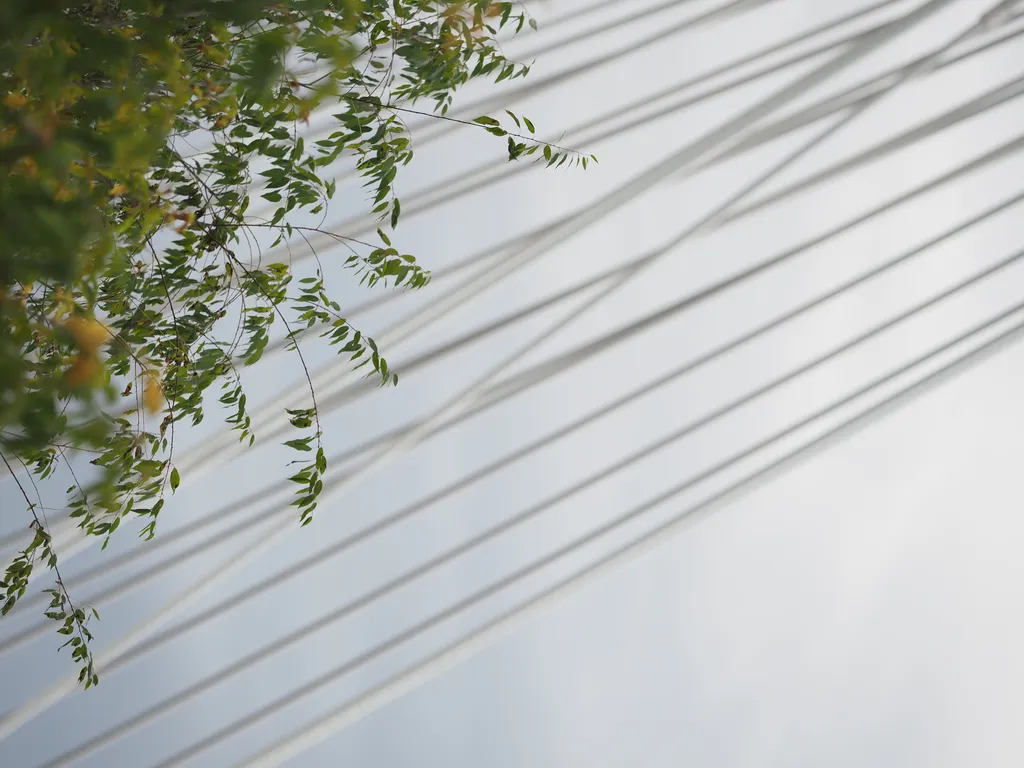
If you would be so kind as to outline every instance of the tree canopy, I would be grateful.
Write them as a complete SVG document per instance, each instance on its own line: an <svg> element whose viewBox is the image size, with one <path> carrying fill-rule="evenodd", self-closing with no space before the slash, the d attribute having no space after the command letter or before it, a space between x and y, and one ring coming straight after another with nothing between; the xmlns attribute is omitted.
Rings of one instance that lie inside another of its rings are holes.
<svg viewBox="0 0 1024 768"><path fill-rule="evenodd" d="M404 119L410 112L445 120L456 89L473 79L505 80L527 76L530 67L502 55L498 36L517 33L533 21L512 3L487 0L5 0L0 9L0 458L21 489L32 536L0 580L0 611L6 615L25 593L35 567L50 568L56 577L47 614L67 640L86 688L98 682L88 645L90 612L67 592L42 510L25 481L47 480L72 454L88 453L100 479L68 488L67 508L83 532L106 539L129 517L143 520L142 536L152 537L166 498L182 482L173 455L175 426L200 423L212 395L228 409L227 424L246 442L254 439L238 368L258 362L274 333L283 333L302 368L301 335L312 330L328 338L340 353L386 385L398 380L373 341L347 322L343 308L327 292L321 271L299 278L285 261L253 259L245 251L248 237L270 235L270 253L298 230L293 215L323 213L335 193L333 165L348 158L365 181L369 205L380 220L379 243L354 243L344 266L365 283L420 288L430 275L412 256L393 248L389 234L402 216L393 181L413 157L414 142ZM287 412L296 435L285 443L304 457L293 476L298 525L311 522L327 466L313 391L310 407ZM587 165L588 157L536 141L531 120L508 112L501 120L485 115L468 122L500 138L511 161L532 156L548 165ZM303 126L329 112L331 124L313 136ZM264 216L249 209L254 200L271 204Z"/></svg>

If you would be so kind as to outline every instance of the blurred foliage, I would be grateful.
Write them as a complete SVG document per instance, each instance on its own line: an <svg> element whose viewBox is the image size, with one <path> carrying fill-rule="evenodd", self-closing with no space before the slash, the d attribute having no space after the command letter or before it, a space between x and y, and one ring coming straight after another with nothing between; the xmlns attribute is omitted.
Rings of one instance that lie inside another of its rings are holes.
<svg viewBox="0 0 1024 768"><path fill-rule="evenodd" d="M152 537L166 495L182 481L173 461L174 425L201 422L210 388L218 384L230 427L246 442L254 439L237 368L259 361L275 324L282 327L304 370L297 334L315 326L347 357L387 384L398 380L371 340L352 327L324 289L322 274L294 279L289 266L239 255L240 248L257 230L280 243L293 234L292 213L322 213L336 189L325 169L341 157L354 157L383 229L397 226L401 208L392 183L414 151L402 112L445 117L456 89L475 77L499 81L526 76L529 67L505 59L495 38L502 30L517 32L532 21L509 2L412 0L78 0L4 0L0 5L0 457L19 483L48 478L73 452L88 452L103 481L68 488L68 508L83 532L107 539L127 516L144 519L143 537ZM0 584L0 608L6 615L24 593L36 564L56 571L48 615L68 638L86 688L97 681L88 647L87 611L75 605L64 586L41 505L22 484L32 543L13 560ZM303 526L311 521L327 465L312 386L311 407L287 413L299 436L285 443L306 457L295 474L297 515ZM345 264L366 282L421 287L430 277L411 256L399 252L380 228L381 245L353 254ZM515 131L486 115L470 123L507 141L509 160L532 155L550 165L585 165L589 158L536 141L529 119L509 113ZM307 145L300 128L319 107L331 105L334 124ZM275 206L266 219L248 213L253 169L260 169L262 198Z"/></svg>

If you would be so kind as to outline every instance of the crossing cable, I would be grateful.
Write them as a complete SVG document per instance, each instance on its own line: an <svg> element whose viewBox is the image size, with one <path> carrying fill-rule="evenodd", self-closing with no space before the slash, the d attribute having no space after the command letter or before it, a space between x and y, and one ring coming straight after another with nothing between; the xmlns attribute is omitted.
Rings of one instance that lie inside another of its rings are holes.
<svg viewBox="0 0 1024 768"><path fill-rule="evenodd" d="M469 418L541 383L626 336L632 336L641 326L647 327L665 315L678 311L692 300L700 300L709 296L688 297L674 304L663 313L647 316L633 324L609 333L592 342L552 359L536 364L525 371L493 385L475 406L463 415L438 426L439 431L450 429ZM890 209L998 160L1003 159L1024 147L1024 136L1020 136L994 150L895 199L863 216L859 216L778 256L781 260L805 251L843 233L868 220L884 213ZM384 442L396 439L398 435L415 427L420 422L414 421L344 451L332 458L332 464L348 461ZM727 286L715 285L710 290L716 293Z"/></svg>
<svg viewBox="0 0 1024 768"><path fill-rule="evenodd" d="M742 152L747 152L782 136L786 131L794 131L843 109L856 106L885 87L883 79L888 80L898 69L865 84L855 86L839 96L830 98L806 108L796 115L766 126L752 134L751 138L743 143ZM943 61L936 70L961 62L1024 35L1024 26L991 40L986 40L982 45ZM446 277L452 272L463 270L478 260L488 264L497 257L505 255L505 250L512 246L508 243L502 243L494 252L486 250L475 253L436 273L434 277ZM365 303L354 308L349 314L353 316L392 301L404 295L399 291L378 296ZM265 359L286 349L290 343L290 339L282 337L270 343L264 354ZM1018 94L1004 94L998 94L998 103L985 105L981 108L975 107L963 120L1003 103ZM718 163L740 154L739 150L725 157L716 159ZM418 209L406 205L406 216L416 213ZM515 239L521 244L533 235L526 235ZM869 91L863 92L866 85L872 86ZM301 254L294 260L301 261ZM454 196L462 196L461 190ZM320 326L310 330L315 332Z"/></svg>
<svg viewBox="0 0 1024 768"><path fill-rule="evenodd" d="M883 88L882 83L900 71L900 67L802 110L799 114L775 123L756 132L741 148L745 152L781 136L786 128L795 130L846 107L854 106L871 94L861 90ZM474 253L432 273L432 282L447 278L478 263L487 264L506 254L505 250L521 245L539 233L532 233ZM983 41L980 45L949 58L944 58L935 71L960 63L1020 37L1024 34L1024 26ZM393 291L376 296L354 307L348 314L353 317L378 308L405 296L405 292ZM625 126L601 133L588 141L599 142L667 114L668 110L636 119ZM436 203L446 202L479 189L495 180L489 179L474 186L456 190L439 192L444 197ZM442 185L443 191L452 183L468 179L470 175L486 170L508 168L506 163L482 166ZM285 349L290 342L285 337L271 342L263 358ZM800 62L832 49L832 43L799 56ZM710 94L701 94L698 99L720 94L724 89L749 82L746 78L742 81L729 83ZM406 217L421 211L414 198L404 209ZM853 41L876 29L860 32L836 42L836 46ZM508 173L515 174L530 167L517 165ZM304 253L295 254L294 261L303 261ZM797 59L788 59L785 65L797 63ZM822 27L806 35L820 34ZM881 5L887 5L897 0L885 0ZM592 127L592 123L588 122L579 127ZM741 152L737 150L735 154L730 153L728 160ZM682 106L691 106L691 100L687 100ZM672 111L679 109L681 105L673 105ZM717 163L728 158L716 158ZM641 101L638 106L645 105L647 101ZM794 40L781 45L791 45ZM767 73L757 72L757 77Z"/></svg>
<svg viewBox="0 0 1024 768"><path fill-rule="evenodd" d="M524 372L493 386L479 405L467 412L463 418L469 418L477 413L538 384L612 345L630 337L643 328L668 317L688 305L689 299L684 299L682 304L678 303L655 316L651 315L572 352L565 353L559 358L540 363ZM971 161L838 226L770 260L769 266L779 263L841 234L918 196L922 195L1019 150L1022 140L1018 137ZM436 349L407 363L397 366L407 373L428 362L427 357L438 356L470 337L476 337L474 332L446 348ZM347 460L353 456L363 452L382 440L393 439L397 433L393 432L373 440L370 445L363 444L330 459L331 463ZM343 405L359 394L358 387L343 391L343 401L324 402L321 407L326 411ZM217 513L214 520L221 520L248 507L248 500L243 507L238 504ZM720 285L712 288L713 294L728 286ZM455 424L448 422L437 429L449 428ZM868 150L868 155L877 156L877 150ZM265 490L259 499L267 501ZM849 168L849 162L839 165ZM149 547L160 547L160 542ZM408 426L399 429L408 430Z"/></svg>
<svg viewBox="0 0 1024 768"><path fill-rule="evenodd" d="M478 263L487 264L504 255L506 249L522 246L530 239L542 234L539 230L472 254L442 268L432 271L432 283L436 284L439 279L445 279ZM727 69L736 68L808 38L819 35L856 17L902 0L883 0L874 6L817 28L785 42L706 74L683 85L689 87L723 72ZM396 291L375 296L350 310L349 315L353 317L380 307L404 296L404 292ZM528 169L529 165L518 165L510 166L506 163L499 163L492 166L486 166L473 170L431 189L445 188L483 170L497 170L512 168L509 175ZM835 43L822 46L807 54L801 54L800 61L812 58L842 45L850 43L877 29L873 28L865 32L859 32ZM264 358L283 350L290 344L289 338L279 338L270 343L264 354ZM484 183L470 188L454 190L449 197L447 192L442 192L445 197L438 204L482 188ZM415 194L411 201L407 201L404 210L407 217L420 211ZM649 104L649 100L644 99L620 110L624 113ZM951 61L943 61L943 66L954 63L982 51L972 50ZM623 132L618 129L598 135L594 141L610 138ZM691 101L695 103L713 95L719 95L723 89L717 89L713 94L702 94ZM293 256L293 263L301 262L309 252L301 252ZM1001 39L985 46L990 47L1007 41ZM579 127L594 127L592 120ZM774 72L775 67L769 73L756 72L757 77ZM1024 29L1016 31L1016 35L1024 34ZM730 88L737 84L729 83L725 88ZM556 225L548 225L543 229L548 229ZM618 116L619 110L610 116ZM488 180L487 185L496 180ZM632 123L628 128L636 127ZM790 64L796 62L788 60ZM570 133L577 129L570 129Z"/></svg>
<svg viewBox="0 0 1024 768"><path fill-rule="evenodd" d="M756 138L752 137L748 142L744 144L744 152L757 145L760 141L772 139L776 138L783 133L785 129L780 130L777 125L766 132L767 136L758 131ZM325 369L314 382L314 386L327 385L333 380L337 378L333 370L333 366L329 365ZM794 116L789 119L790 123L789 130L794 130L812 120L805 120L801 121L799 117ZM837 110L846 105L833 99L826 102L832 110ZM878 92L893 86L893 82L882 82L881 79L878 84L885 86L878 88ZM824 116L827 112L820 110L811 115L811 119L819 119ZM858 101L853 102L852 106L862 103L861 100L869 98L871 93L859 95ZM279 412L276 419L279 423L279 428L283 429L285 425L282 417ZM905 65L912 70L915 65L920 63L920 61ZM943 62L933 67L935 69L953 62ZM284 407L295 406L295 402L289 401ZM1005 36L1003 40L995 41L998 43L1004 42L1012 36ZM1018 30L1013 34L1017 35L1024 33L1024 29ZM894 74L899 75L900 71L905 72L908 70L904 69L895 72ZM965 57L965 56L955 58L954 62ZM965 55L972 55L976 52L969 52ZM856 86L850 91L855 92L857 88ZM815 110L812 106L811 111ZM729 157L734 156L730 154Z"/></svg>
<svg viewBox="0 0 1024 768"><path fill-rule="evenodd" d="M868 106L874 103L874 99L886 93L901 82L927 68L932 64L931 58L935 58L933 53L932 57L922 57L916 64L902 71L894 83L890 84L888 88L884 89L879 89L876 93L865 96L863 101L859 101L854 105L855 109L854 116ZM711 163L713 159L705 162Z"/></svg>
<svg viewBox="0 0 1024 768"><path fill-rule="evenodd" d="M751 124L777 110L806 91L817 86L947 5L952 0L930 0L870 37L840 53L831 60L751 107L719 128L690 143L667 162L651 167L630 181L607 194L597 202L578 211L569 218L531 242L520 252L489 271L487 277L493 284L522 264L535 260L669 176L672 169L695 163L706 153L727 146ZM238 453L237 441L229 440L221 433L178 463L187 468L194 479L198 473L212 470ZM339 375L329 368L314 379L314 389L326 383L328 372L336 384L355 374L347 368ZM285 426L281 413L276 410L259 427L263 433ZM450 303L438 302L434 307L435 311L446 311ZM850 114L854 116L871 105L866 103ZM602 292L596 300L600 301L607 292ZM282 403L287 407L291 400ZM417 323L410 330L420 327Z"/></svg>
<svg viewBox="0 0 1024 768"><path fill-rule="evenodd" d="M836 359L851 350L879 337L887 331L1019 263L1024 257L1024 248L861 333L844 343L666 435L607 466L603 467L544 501L496 525L314 621L235 661L226 668L201 680L175 695L149 708L48 764L46 768L62 768L95 752L209 691L216 686L252 669L255 665L284 650L300 643L311 635L339 622L447 565L457 558L496 540L501 536L541 515L693 434Z"/></svg>
<svg viewBox="0 0 1024 768"><path fill-rule="evenodd" d="M854 86L838 96L831 97L785 119L761 128L727 154L715 158L701 169L733 157L825 117L844 108L857 106L892 86L893 75L913 67L912 63L875 78L867 83ZM981 97L951 113L952 117L959 121L1001 104L1024 91L1024 79L1007 85ZM902 143L891 142L880 151L889 152L894 151L954 122L949 116L941 116L912 134L903 134ZM991 47L1024 34L1024 27L996 40L987 42L981 47L942 61L933 68L939 69L967 58ZM422 329L427 325L417 313L399 322L398 326L385 331L386 337L397 336L412 323ZM335 377L333 362L317 375L313 385L322 385ZM271 351L282 349L291 343L289 339L280 339L271 346ZM287 427L278 413L278 429L270 437L276 437ZM853 164L866 162L873 158L869 154ZM459 306L471 297L463 295ZM443 312L454 311L455 306L448 306ZM437 313L426 322L436 321ZM832 171L824 171L824 175L832 175ZM214 451L214 446L208 446L208 451ZM787 195L779 194L779 200ZM186 461L185 469L191 469ZM295 405L293 401L285 405Z"/></svg>
<svg viewBox="0 0 1024 768"><path fill-rule="evenodd" d="M977 116L1024 94L1024 76L1020 76L961 106L826 168L807 177L796 181L776 192L751 204L737 208L723 217L718 226L725 226L770 207L902 149L970 118ZM348 403L356 396L367 394L375 389L371 383L363 381L348 386L333 393L323 393L317 402L324 413ZM393 366L407 375L431 360L457 350L464 344L477 340L480 336L466 333L464 340L458 339L434 350L430 350L415 359ZM592 287L592 282L607 279L616 269L579 284L579 290ZM642 265L662 252L660 248L634 260L633 264ZM869 97L861 97L855 104L863 104ZM530 377L533 373L522 373L520 377ZM495 325L493 330L499 330L504 325Z"/></svg>
<svg viewBox="0 0 1024 768"><path fill-rule="evenodd" d="M828 168L794 188L788 188L767 199L769 203L760 203L736 213L729 222L807 189L909 145L942 130L1003 104L1024 92L1024 77L1021 77L908 131L854 157L842 164ZM700 171L731 158L840 111L857 108L897 86L900 80L892 76L908 71L913 64L882 76L866 84L857 85L838 97L831 97L800 112L755 131L735 149L702 165ZM325 384L336 377L334 370L336 363L332 362L316 375L315 384ZM995 42L1001 43L1024 34L1023 27ZM936 65L937 69L974 54L977 50ZM284 428L283 417L279 417L280 426L274 434L275 438ZM286 407L295 407L297 400L287 402ZM331 396L320 388L321 395ZM915 64L922 62L927 57L922 57ZM287 339L278 343L284 345Z"/></svg>
<svg viewBox="0 0 1024 768"><path fill-rule="evenodd" d="M254 597L269 587L295 577L315 565L368 540L473 482L497 471L522 458L651 392L776 329L795 318L928 251L1024 200L1023 192L1001 202L919 245L819 296L779 315L770 322L691 361L652 383L619 398L613 403L533 443L495 463L443 488L431 496L381 520L340 542L311 554L299 565L255 584L243 594L230 597L196 617L194 621L201 624L221 611ZM195 534L201 529L224 521L261 504L271 504L269 509L219 532L185 551L168 557L97 595L87 598L88 603L98 607L130 594L189 560L200 556L234 537L240 536L277 513L272 504L288 499L288 488L280 485L263 489L218 510L196 524L173 532L153 545L141 545L123 555L112 558L70 580L72 587L79 590L106 576ZM599 351L604 351L651 327L649 318L644 322L632 324L589 345L568 364L542 370L546 378L562 372ZM0 653L11 651L47 633L49 625L45 621L0 642ZM801 246L798 252L804 252L849 230L849 224ZM46 598L42 594L23 599L24 611L34 608ZM164 631L166 641L180 635L176 626ZM675 314L693 304L673 308ZM853 219L852 224L862 223L864 218ZM1023 136L1018 142L1018 148L1024 146ZM665 315L658 315L655 322L661 322ZM190 629L199 625L189 622Z"/></svg>
<svg viewBox="0 0 1024 768"><path fill-rule="evenodd" d="M704 23L717 20L720 16L727 16L742 10L750 10L746 6L756 7L775 0L731 0L726 5L689 19L674 27L670 28L669 32L678 33L699 26ZM640 43L634 50L639 50L654 41L661 39L662 35L661 34ZM530 90L536 86L541 85L546 81L532 81L525 90ZM561 81L556 77L554 81L547 84L552 87ZM420 145L425 144L424 140L418 137L416 142ZM689 0L672 0L676 3ZM272 249L270 255L277 253ZM282 246L281 251L289 247ZM597 64L603 63L598 59ZM586 67L579 71L586 71ZM262 188L260 184L256 188ZM567 42L572 42L574 38Z"/></svg>
<svg viewBox="0 0 1024 768"><path fill-rule="evenodd" d="M944 8L952 0L927 0L873 37L838 55L827 63L746 110L710 134L686 146L664 161L638 175L624 185L602 197L583 213L526 249L521 256L539 255L550 250L675 173L679 169L699 159L707 152L726 146L751 123L769 114L809 89L819 85ZM439 408L423 426L402 437L365 462L346 478L346 483L321 494L321 504L340 490L375 470L390 458L418 444L435 424L466 409L491 381L532 351L537 342L562 329L611 293L607 290L565 317L537 339L522 347ZM224 578L260 555L296 527L290 518L282 521L260 541L196 581L152 616L135 627L93 661L99 670L134 644L149 636L175 613ZM5 738L77 688L77 678L70 676L59 681L33 699L0 717L0 739ZM827 131L806 146L811 147L831 132ZM1009 0L1003 0L996 8L1011 4ZM612 285L625 285L623 280Z"/></svg>
<svg viewBox="0 0 1024 768"><path fill-rule="evenodd" d="M920 394L986 356L1017 341L1024 329L1022 320L1008 330L840 424L705 501L695 505L584 568L449 645L304 728L238 764L250 768L270 768L290 759L327 737L451 666L474 650L482 649L520 624L522 619L611 569L637 552L667 540L687 519L704 518L724 500L733 498L740 489L747 489L759 479L763 482L802 458L810 457L831 441L851 433L853 425L870 423L870 414L891 414L894 405L907 403L914 394ZM1024 309L1022 301L954 338L822 408L647 500L611 521L558 548L355 657L161 762L157 768L178 768L199 755L393 650L418 638L444 622L567 557L610 536L666 502L792 436L990 329Z"/></svg>
<svg viewBox="0 0 1024 768"><path fill-rule="evenodd" d="M656 388L772 330L832 298L877 276L1006 210L1021 201L1021 195L1014 195L883 264L802 305L745 335L672 372L650 386ZM279 485L261 489L226 506L188 527L165 534L156 542L139 546L70 579L74 588L79 589L200 531L236 516L254 506L287 500L288 487ZM533 386L558 374L600 352L604 351L667 318L665 314L647 317L606 335L599 340L533 370L527 380L517 379L486 403L487 407L521 392L527 384ZM188 551L153 564L146 572L134 575L116 587L89 599L90 604L101 605L139 588L158 576L242 533L276 513L272 508L190 547ZM352 541L321 551L335 554L390 527L408 515L398 513L357 534ZM806 252L866 221L865 217L859 217L804 244L795 252ZM24 634L0 643L0 653L11 650L46 631L45 623L31 634ZM922 192L920 188L870 213L870 219ZM362 451L359 447L329 457L330 466L345 461ZM550 435L514 455L520 458L557 438ZM612 411L651 390L645 385L641 390L619 399ZM44 596L36 595L21 601L27 611L44 601ZM567 432L578 430L598 416L592 415L576 422ZM438 492L443 497L464 486L468 479ZM1019 151L1024 145L1024 137L1020 137L1008 147ZM928 192L939 185L931 181L924 189ZM673 306L673 314L691 305ZM986 157L990 161L1006 154L1006 147L999 155ZM309 561L320 562L320 554L313 554ZM973 170L979 166L975 160L965 168ZM937 180L948 183L950 174ZM962 175L965 169L955 170L956 177ZM419 509L428 502L413 505ZM560 429L555 435L567 435Z"/></svg>
<svg viewBox="0 0 1024 768"><path fill-rule="evenodd" d="M809 180L803 180L785 189L785 194L780 193L766 198L769 202L760 201L723 216L715 225L720 226L760 210L770 203L776 203L789 196L804 191L812 186L836 175L847 172L863 164L883 156L893 147L906 145L906 135L913 134L919 138L937 131L963 117L963 110L959 108L952 113L932 121L873 149L869 150L817 174ZM545 362L490 387L479 401L461 416L459 420L466 418L487 406L489 398L502 398L512 388L520 389L519 381L526 379L538 384L537 371L539 366L558 366L558 362ZM678 244L680 240L693 234L693 230L687 230L678 238L641 257L637 263L641 268L650 263ZM345 403L348 397L341 389L338 393L324 395L319 400L321 407L326 411ZM1007 86L998 88L1000 99L1005 100L1024 91L1024 77ZM859 105L861 110L870 105L877 96ZM988 109L995 100L986 98L986 103L981 105ZM577 356L588 353L578 351L564 354ZM414 422L407 428L412 429L417 428L418 422ZM391 435L403 435L405 430L401 429ZM859 111L847 115L847 121ZM597 348L600 343L595 343L591 348ZM837 123L831 130L844 123Z"/></svg>
<svg viewBox="0 0 1024 768"><path fill-rule="evenodd" d="M809 150L828 134L831 130L809 143L799 151L788 158L780 165L774 168L724 205L707 219L710 220L717 214L727 210L731 206L753 191L787 165ZM364 472L388 452L386 450L379 453L366 462L354 472L349 472L343 477L337 479L332 483L326 484L323 490L322 498L341 489L361 472ZM531 350L540 339L549 335L551 331L547 331L538 339L522 347L520 351L520 356ZM243 561L252 555L252 550L248 550L235 559ZM17 645L24 641L25 635L23 634L15 638ZM200 587L208 587L208 581L204 580ZM122 588L131 589L132 585L122 585ZM37 627L33 628L32 632L38 631ZM139 580L135 580L137 585ZM613 289L618 286L612 286Z"/></svg>
<svg viewBox="0 0 1024 768"><path fill-rule="evenodd" d="M835 30L897 4L905 4L906 0L881 0L870 6L854 12L722 65L702 74L687 78L650 95L641 97L624 106L618 107L597 117L579 123L547 140L562 143L571 141L585 144L600 141L605 134L594 137L586 135L587 130L593 131L602 125L641 109L653 107L659 102L671 96L682 94L699 86L814 38ZM877 29L873 27L850 34L843 38L802 53L717 87L713 91L686 98L683 103L664 108L650 116L651 121L703 100L717 96L820 55ZM469 171L456 177L448 183L466 183L471 175L478 175L486 170L493 171L510 168L508 162L499 162ZM329 125L316 132L310 139L322 138L331 130ZM269 211L269 207L262 203L253 210L258 215ZM261 180L251 189L257 193L266 187L266 182ZM517 164L511 173L516 173L527 164ZM338 182L345 176L336 176Z"/></svg>
<svg viewBox="0 0 1024 768"><path fill-rule="evenodd" d="M733 220L744 217L840 175L912 145L954 125L982 114L1021 96L1024 91L1024 74L1018 76L958 106L947 112L903 132L875 146L857 153L843 161L783 187L770 195L735 212Z"/></svg>
<svg viewBox="0 0 1024 768"><path fill-rule="evenodd" d="M257 582L241 593L227 598L187 622L165 630L163 643L260 594L271 586L295 577L318 564L368 540L460 490L555 441L575 432L602 417L780 327L790 321L922 254L1024 201L1024 193L1017 193L878 266L808 301L743 335L708 352L567 426L462 479L338 542L321 549L304 559L303 563ZM168 557L100 594L87 599L90 604L100 606L136 590L163 574L237 536L243 535L257 525L277 514L274 503L288 499L287 486L278 485L259 490L218 510L196 524L116 557L70 580L76 590L119 570L204 528L236 516L254 506L270 503L270 508L190 547L188 551ZM947 174L913 191L785 252L783 256L791 257L819 246L893 207L949 181L952 174ZM587 346L584 355L575 355L570 363L542 368L541 374L545 379L563 372L590 356L622 342L664 318L649 318L629 325ZM10 651L47 632L49 624L41 623L0 643L0 653ZM1000 154L989 153L989 162L1024 147L1024 134ZM28 610L42 600L44 596L33 596L26 604ZM674 307L674 314L691 307L692 303ZM964 167L975 171L978 167L977 160ZM956 169L954 179L963 174L964 169ZM331 465L339 458L331 456Z"/></svg>

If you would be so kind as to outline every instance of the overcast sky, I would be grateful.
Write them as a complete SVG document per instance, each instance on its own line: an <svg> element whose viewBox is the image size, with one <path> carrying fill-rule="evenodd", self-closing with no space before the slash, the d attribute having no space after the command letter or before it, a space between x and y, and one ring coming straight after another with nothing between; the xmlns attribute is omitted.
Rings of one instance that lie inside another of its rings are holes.
<svg viewBox="0 0 1024 768"><path fill-rule="evenodd" d="M1019 474L1024 350L1012 348L838 447L828 450L575 596L463 664L292 760L293 766L708 766L1017 766L1024 758L1018 735L1024 685ZM1024 242L1019 205L457 494L382 536L302 574L71 697L0 743L0 765L33 768L408 569L1014 253ZM295 532L176 616L190 615L341 538L973 216L1020 190L1024 158L1019 152L895 209L644 333L408 452L322 506L312 527ZM473 591L751 445L1021 300L1024 270L1015 264L863 346L591 488L376 605L328 628L78 764L85 766L156 766L171 755ZM687 241L577 322L532 350L514 371L573 348L822 233L1019 135L1024 104L1011 100L769 208ZM402 222L399 245L435 270L588 204L817 66L821 56L618 137L582 147L602 160L589 170L533 170ZM513 106L549 135L870 4L864 0L780 0L640 49L637 41L726 2L695 0L538 58L529 82L624 46L634 53ZM698 174L658 185L416 337L383 350L397 371L413 355L654 248L693 224L826 127L822 121ZM574 556L196 758L190 766L231 766L582 565L823 431L834 418L682 494L613 538ZM748 199L756 200L1024 75L1024 37L902 86ZM328 446L334 453L434 410L583 300L579 296L503 331L329 416ZM288 454L270 445L183 486L163 514L165 535L283 477ZM979 0L953 0L946 10L784 108L772 121L945 44L992 4ZM263 523L103 609L95 631L98 652L201 576L263 536ZM502 153L500 141L462 130L423 149L400 183L403 199ZM0 710L15 707L73 670L51 637L0 658ZM583 28L569 23L544 36L543 21L594 1L551 0L536 10L542 32L509 45L510 57ZM250 375L256 400L303 383L284 355ZM356 319L372 335L453 284L439 279L420 294ZM125 535L104 553L85 552L67 568L75 575L135 545ZM589 27L655 5L651 0L623 0L584 22ZM911 0L793 50L802 50L922 4ZM3 533L13 528L18 500L11 481L0 481ZM344 221L360 197L343 185L334 221ZM339 271L336 290L351 303L366 297ZM5 620L0 638L32 624L33 615ZM194 447L216 429L212 419L181 443ZM121 573L83 590L86 598L123 578ZM311 347L310 360L326 365L329 353ZM461 103L492 91L475 86Z"/></svg>

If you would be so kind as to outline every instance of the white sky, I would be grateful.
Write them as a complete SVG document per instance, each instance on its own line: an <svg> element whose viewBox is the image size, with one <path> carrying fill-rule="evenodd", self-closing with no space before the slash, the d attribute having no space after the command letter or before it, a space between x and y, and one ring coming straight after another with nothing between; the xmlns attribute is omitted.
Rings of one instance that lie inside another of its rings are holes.
<svg viewBox="0 0 1024 768"><path fill-rule="evenodd" d="M1024 629L1014 610L1021 595L1017 436L1024 411L1018 392L1024 354L1012 349L723 511L642 560L610 576L478 656L292 761L297 768L343 765L406 766L1017 766L1024 757L1018 741ZM0 766L34 767L409 568L1014 252L1022 244L1017 206L809 315L439 504L409 523L299 577L65 701L0 744ZM83 766L150 766L433 612L1021 300L1022 267L1013 266L863 347L593 488L389 599L299 644L84 762ZM1019 190L1024 157L1018 154L915 201L641 335L415 449L320 509L315 523L223 583L185 612L191 613L509 452L624 392L943 231ZM921 142L681 247L595 311L536 349L517 369L567 350L816 235L1019 134L1024 105L1012 100ZM403 223L398 244L432 268L544 224L603 194L821 63L817 59L611 141L588 146L602 161L589 171L532 171ZM696 176L657 187L410 342L384 349L394 367L425 348L640 254L691 224L822 129L818 124ZM515 107L547 134L870 3L861 0L773 0L755 11L660 43ZM901 88L757 194L754 200L1024 74L1024 43L1016 40ZM329 417L329 448L337 451L430 411L566 312L568 303L501 333ZM196 766L229 766L603 552L607 544L543 574L193 761ZM168 532L283 477L284 451L262 448L182 489L162 515ZM784 115L944 43L991 5L980 0L958 0L935 18L781 111ZM101 610L96 647L101 648L261 533L255 530ZM50 639L0 658L0 710L14 707L72 670ZM405 196L501 152L502 146L471 132L426 146L401 182ZM533 80L724 3L698 0L537 60ZM770 451L661 508L629 532L644 530L779 455ZM300 381L284 359L258 367L252 385L261 398ZM440 279L421 294L357 321L370 334L445 289ZM89 552L72 561L74 574L132 546L126 535L103 554ZM654 4L624 0L588 23ZM0 483L0 507L17 508L11 482ZM538 18L587 4L552 0ZM342 278L337 289L352 302L361 294ZM212 419L186 441L194 445L216 426ZM31 618L5 621L6 634L30 625ZM509 47L510 56L535 44L524 40ZM339 207L360 198L342 188Z"/></svg>

